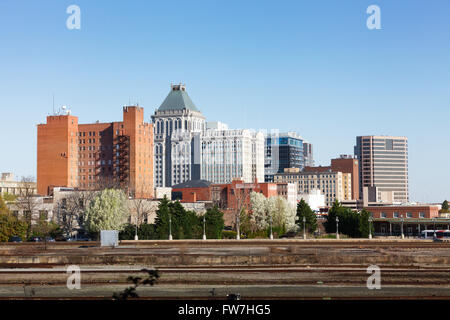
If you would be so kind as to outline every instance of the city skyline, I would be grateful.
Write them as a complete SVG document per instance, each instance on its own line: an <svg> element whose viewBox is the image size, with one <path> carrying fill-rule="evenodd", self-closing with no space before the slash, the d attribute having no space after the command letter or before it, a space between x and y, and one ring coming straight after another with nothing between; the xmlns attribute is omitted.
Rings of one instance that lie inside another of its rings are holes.
<svg viewBox="0 0 450 320"><path fill-rule="evenodd" d="M146 110L145 117L146 122L166 96L170 82L185 82L193 100L209 121L222 121L232 128L277 129L281 132L296 131L314 145L314 157L317 165L326 165L341 154L353 154L356 136L371 135L407 136L409 143L409 171L410 197L412 201L439 202L448 197L445 183L449 178L446 144L450 135L439 122L439 118L448 118L449 86L447 57L450 52L449 44L444 42L445 29L450 25L443 12L449 11L449 4L442 1L429 5L402 1L392 4L385 1L377 1L382 13L382 30L368 30L365 25L367 3L327 4L328 10L321 10L318 5L287 2L285 7L277 7L269 14L268 3L260 3L261 9L251 15L252 4L234 4L224 9L219 4L197 3L189 7L181 3L165 4L134 3L130 8L117 4L77 2L83 12L81 30L67 30L65 26L67 1L39 4L27 3L24 13L24 2L5 1L0 4L0 22L2 42L11 48L0 53L2 73L0 84L3 102L2 135L14 137L5 141L8 156L0 159L0 171L11 171L17 175L36 175L36 124L44 122L46 115L52 112L52 95L55 94L55 106L68 105L82 123L111 122L119 118L122 106L138 102ZM199 22L184 26L181 12L186 13ZM168 14L176 5L181 11L171 19ZM42 19L34 19L33 12L39 12ZM179 29L182 36L172 37Z"/></svg>

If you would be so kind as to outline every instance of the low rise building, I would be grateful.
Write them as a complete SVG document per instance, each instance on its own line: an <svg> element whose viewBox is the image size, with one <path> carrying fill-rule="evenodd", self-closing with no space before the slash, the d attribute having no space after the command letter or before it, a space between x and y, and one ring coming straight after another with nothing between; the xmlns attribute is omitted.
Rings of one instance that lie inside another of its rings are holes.
<svg viewBox="0 0 450 320"><path fill-rule="evenodd" d="M13 173L1 173L0 182L0 194L4 194L7 193L12 195L19 196L25 194L36 194L37 187L36 182L28 181L15 181Z"/></svg>
<svg viewBox="0 0 450 320"><path fill-rule="evenodd" d="M297 168L286 168L283 173L277 174L274 175L274 183L297 183L298 199L302 198L304 194L308 194L315 189L320 190L325 196L325 205L330 206L335 200L342 201L351 199L351 174L327 170L322 172L318 171L310 171L302 172Z"/></svg>

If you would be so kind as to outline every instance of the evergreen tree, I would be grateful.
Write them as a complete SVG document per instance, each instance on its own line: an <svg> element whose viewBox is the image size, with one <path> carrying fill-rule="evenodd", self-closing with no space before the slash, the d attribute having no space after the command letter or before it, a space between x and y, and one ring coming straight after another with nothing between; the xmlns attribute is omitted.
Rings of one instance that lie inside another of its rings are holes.
<svg viewBox="0 0 450 320"><path fill-rule="evenodd" d="M311 233L315 231L317 228L317 222L316 215L314 212L306 202L304 199L300 199L302 200L297 204L297 223L299 226L301 231L302 231L304 226L303 220L304 216L306 218L305 225L307 231Z"/></svg>
<svg viewBox="0 0 450 320"><path fill-rule="evenodd" d="M447 212L449 211L449 205L447 200L444 200L442 204L442 211Z"/></svg>
<svg viewBox="0 0 450 320"><path fill-rule="evenodd" d="M341 205L337 199L336 199L328 212L327 219L325 223L324 224L325 229L327 233L336 233L336 218L338 215L341 208Z"/></svg>
<svg viewBox="0 0 450 320"><path fill-rule="evenodd" d="M160 202L158 208L156 212L155 224L156 234L157 238L162 239L168 239L169 235L169 217L170 213L169 206L170 202L165 195L164 197Z"/></svg>
<svg viewBox="0 0 450 320"><path fill-rule="evenodd" d="M369 222L370 212L366 211L368 210L363 209L359 214L359 236L363 238L367 238L369 235ZM373 235L373 225L370 225L370 229Z"/></svg>
<svg viewBox="0 0 450 320"><path fill-rule="evenodd" d="M224 228L224 224L223 213L219 210L217 206L214 206L214 207L207 210L205 214L206 233L207 239L221 239L222 237L222 232Z"/></svg>

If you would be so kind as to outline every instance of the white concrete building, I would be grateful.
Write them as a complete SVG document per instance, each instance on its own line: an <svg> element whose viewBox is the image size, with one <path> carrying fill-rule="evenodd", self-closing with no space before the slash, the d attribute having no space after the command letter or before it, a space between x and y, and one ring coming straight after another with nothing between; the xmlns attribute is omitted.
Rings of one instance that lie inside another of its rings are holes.
<svg viewBox="0 0 450 320"><path fill-rule="evenodd" d="M255 132L247 129L231 130L211 130L205 131L199 135L201 150L201 179L210 181L214 183L230 183L233 179L238 178L247 183L256 181L264 182L264 136L262 132Z"/></svg>
<svg viewBox="0 0 450 320"><path fill-rule="evenodd" d="M199 133L206 129L205 118L193 103L187 94L185 85L180 84L178 85L171 85L171 91L152 117L152 121L154 125L154 183L155 187L171 187L172 185L181 183L185 181L200 178L199 155L194 152L200 148L193 145L193 140L196 133Z"/></svg>

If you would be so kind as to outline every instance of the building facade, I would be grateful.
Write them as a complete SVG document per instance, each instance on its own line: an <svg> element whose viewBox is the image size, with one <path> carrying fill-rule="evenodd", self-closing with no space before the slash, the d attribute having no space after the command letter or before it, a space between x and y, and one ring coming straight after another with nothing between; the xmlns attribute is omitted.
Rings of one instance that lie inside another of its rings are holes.
<svg viewBox="0 0 450 320"><path fill-rule="evenodd" d="M312 144L305 141L303 144L303 150L304 166L314 166L315 164L313 154L313 146Z"/></svg>
<svg viewBox="0 0 450 320"><path fill-rule="evenodd" d="M203 132L196 136L200 138L201 170L201 179L210 181L214 183L230 183L235 179L240 179L247 183L257 181L264 182L264 136L262 132L256 132L249 130L219 130L211 129Z"/></svg>
<svg viewBox="0 0 450 320"><path fill-rule="evenodd" d="M302 138L294 132L287 133L271 133L266 135L265 140L265 175L264 177L266 182L273 182L274 174L284 172L284 168L296 168L303 169L305 164L304 151L304 143Z"/></svg>
<svg viewBox="0 0 450 320"><path fill-rule="evenodd" d="M359 200L359 160L349 155L341 155L339 158L331 159L331 166L307 166L302 170L305 172L326 172L330 171L340 172L344 173L351 174L351 200Z"/></svg>
<svg viewBox="0 0 450 320"><path fill-rule="evenodd" d="M84 124L78 124L78 117L73 116L66 110L62 114L47 117L47 123L38 125L37 183L38 195L50 195L54 187L64 187L84 189L97 189L111 185L120 186L128 191L131 196L149 198L153 196L153 128L151 124L144 122L144 109L138 106L125 106L123 110L123 122Z"/></svg>
<svg viewBox="0 0 450 320"><path fill-rule="evenodd" d="M200 178L200 162L199 145L194 145L194 138L196 133L200 133L206 129L205 118L195 105L187 94L185 85L180 84L178 85L171 85L171 91L152 117L152 121L154 126L154 139L155 187L170 187L188 180Z"/></svg>
<svg viewBox="0 0 450 320"><path fill-rule="evenodd" d="M322 172L302 172L297 168L288 168L282 173L274 175L274 183L293 183L297 184L298 200L309 194L315 190L320 190L325 197L325 205L331 206L335 200L342 201L347 200L351 198L351 174L332 171L331 170Z"/></svg>
<svg viewBox="0 0 450 320"><path fill-rule="evenodd" d="M356 138L355 155L359 162L359 187L360 199L364 198L362 192L364 187L377 187L378 198L391 198L387 194L391 194L394 203L407 203L409 199L408 162L408 142L406 137L382 136L359 136Z"/></svg>
<svg viewBox="0 0 450 320"><path fill-rule="evenodd" d="M0 180L0 195L4 194L8 194L16 196L37 194L36 183L31 181L15 181L13 173L1 173Z"/></svg>

